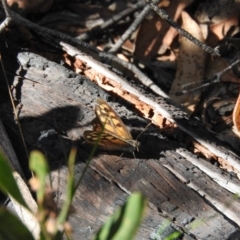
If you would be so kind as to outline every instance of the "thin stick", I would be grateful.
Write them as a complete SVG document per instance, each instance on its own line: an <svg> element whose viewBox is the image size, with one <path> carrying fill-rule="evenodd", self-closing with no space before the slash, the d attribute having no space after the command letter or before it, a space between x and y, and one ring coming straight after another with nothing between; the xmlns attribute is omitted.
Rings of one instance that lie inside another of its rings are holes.
<svg viewBox="0 0 240 240"><path fill-rule="evenodd" d="M189 83L185 85L182 86L183 90L179 92L176 92L176 95L179 96L187 93L190 92L198 90L202 88L204 88L213 84L221 82L221 78L226 72L230 71L233 67L234 66L239 63L240 60L238 58L237 60L227 67L221 71L213 75L213 77L209 79L203 81L205 82L205 83L201 85L194 88L188 89L183 89L186 88L197 83L199 83L202 81Z"/></svg>
<svg viewBox="0 0 240 240"><path fill-rule="evenodd" d="M2 3L4 11L6 15L6 16L5 20L1 23L0 28L0 33L4 31L6 28L7 27L9 26L12 21L12 19L9 13L6 0L2 0Z"/></svg>
<svg viewBox="0 0 240 240"><path fill-rule="evenodd" d="M145 6L141 13L138 16L130 26L119 39L112 47L109 51L110 53L114 53L118 51L119 49L130 36L138 27L145 17L151 10L149 6Z"/></svg>
<svg viewBox="0 0 240 240"><path fill-rule="evenodd" d="M12 94L7 78L5 70L3 63L2 56L0 52L0 58L1 66L3 70L4 78L6 82L7 85L10 98L13 108L14 112L14 116L18 126L20 133L21 137L24 147L27 158L29 159L29 157L25 141L23 135L22 129L19 121L18 116L15 105L14 106L14 102Z"/></svg>
<svg viewBox="0 0 240 240"><path fill-rule="evenodd" d="M178 33L185 37L195 44L201 48L205 51L209 53L214 56L220 56L218 49L214 49L201 42L193 36L179 26L176 22L172 20L168 14L162 9L160 8L151 1L153 0L147 0L147 3L150 7L152 9L163 19L171 26L175 28Z"/></svg>
<svg viewBox="0 0 240 240"><path fill-rule="evenodd" d="M93 28L90 31L83 33L77 37L76 38L80 40L88 40L91 36L95 35L99 35L99 33L106 29L115 24L125 17L131 14L135 11L141 8L146 4L142 1L143 2L138 2L133 6L126 9L125 9L108 20L101 25Z"/></svg>

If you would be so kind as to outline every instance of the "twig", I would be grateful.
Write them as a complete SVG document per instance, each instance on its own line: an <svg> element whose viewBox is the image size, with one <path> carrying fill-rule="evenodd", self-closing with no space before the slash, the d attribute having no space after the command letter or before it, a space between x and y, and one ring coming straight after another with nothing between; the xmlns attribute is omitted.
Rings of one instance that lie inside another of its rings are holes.
<svg viewBox="0 0 240 240"><path fill-rule="evenodd" d="M94 59L99 60L105 58L111 59L111 60L116 62L122 65L135 73L137 77L142 83L148 87L157 94L166 98L168 98L167 94L166 94L150 79L144 74L134 65L120 60L120 59L109 53L105 53L100 51L94 47L87 43L80 40L78 40L67 35L44 27L42 27L23 18L16 13L12 11L9 8L10 15L13 19L14 23L21 26L25 26L35 31L46 39L47 39L47 42L55 47L59 47L60 43L61 42L65 42L79 49L85 53L90 54Z"/></svg>
<svg viewBox="0 0 240 240"><path fill-rule="evenodd" d="M145 5L145 2L143 0L142 2L138 2L133 6L123 10L123 11L115 15L111 18L105 22L100 26L98 26L94 28L89 31L82 34L77 37L77 39L82 40L88 40L91 36L99 34L99 32L100 32L108 28L118 22L125 17L131 14L135 11L141 8Z"/></svg>
<svg viewBox="0 0 240 240"><path fill-rule="evenodd" d="M170 26L174 27L179 33L180 34L188 39L195 44L201 48L205 51L209 53L214 56L220 56L218 49L214 49L201 42L179 26L176 22L172 20L168 14L162 9L161 9L156 5L151 1L153 0L147 0L147 2L151 9L152 9L163 19L167 22L168 22Z"/></svg>
<svg viewBox="0 0 240 240"><path fill-rule="evenodd" d="M179 92L176 92L176 95L179 96L185 94L189 92L195 91L206 87L216 83L219 83L221 80L222 75L223 75L227 72L232 69L232 67L239 63L240 60L238 58L237 60L227 67L221 71L213 75L213 77L209 79L203 80L204 84L201 84L201 85L194 88L186 89L187 87L192 86L197 83L195 82L189 83L185 85L182 86L183 90ZM200 84L203 81L199 81Z"/></svg>
<svg viewBox="0 0 240 240"><path fill-rule="evenodd" d="M134 73L137 77L140 82L145 86L149 88L158 95L168 99L169 97L166 93L159 88L154 82L143 73L133 64L120 59L117 57L111 54L103 52L99 52L99 57L100 55L101 59L105 60L107 59L122 65L123 66L127 69Z"/></svg>
<svg viewBox="0 0 240 240"><path fill-rule="evenodd" d="M0 59L1 65L3 72L4 78L6 82L9 94L10 99L14 110L14 113L15 119L17 123L22 140L27 157L28 159L28 154L26 144L23 135L20 123L18 117L18 116L12 95L12 93L8 82L7 77L3 63L3 60L1 54L0 55ZM0 29L1 27L0 33L13 21L12 17L10 15L6 0L2 0L2 3L4 11L6 15L6 20L5 18L3 26L1 23Z"/></svg>
<svg viewBox="0 0 240 240"><path fill-rule="evenodd" d="M9 14L7 5L6 0L2 0L2 3L4 11L6 15L6 16L5 20L1 23L0 28L0 33L4 32L2 31L6 29L6 27L8 27L12 21L12 18L10 16L10 14Z"/></svg>
<svg viewBox="0 0 240 240"><path fill-rule="evenodd" d="M3 63L3 60L1 54L0 55L0 59L2 70L3 70L4 78L6 82L9 94L10 99L13 107L14 112L14 116L18 126L21 137L24 147L27 158L29 157L26 144L24 138L20 122L19 121L17 112L16 107L15 107L13 98L12 94L7 77Z"/></svg>
<svg viewBox="0 0 240 240"><path fill-rule="evenodd" d="M118 51L119 49L123 44L137 28L145 17L150 11L151 10L149 6L145 6L141 13L139 15L135 20L125 32L120 38L112 47L109 51L110 53L114 53Z"/></svg>
<svg viewBox="0 0 240 240"><path fill-rule="evenodd" d="M83 41L78 40L69 36L69 35L44 27L40 26L39 25L29 21L10 9L9 8L9 13L12 20L17 26L24 26L34 31L39 35L41 35L45 40L46 38L48 43L55 47L59 47L59 42L61 41L65 41L69 42L75 46L76 46L86 50L84 51L91 51L92 54L97 54L99 50L87 43Z"/></svg>

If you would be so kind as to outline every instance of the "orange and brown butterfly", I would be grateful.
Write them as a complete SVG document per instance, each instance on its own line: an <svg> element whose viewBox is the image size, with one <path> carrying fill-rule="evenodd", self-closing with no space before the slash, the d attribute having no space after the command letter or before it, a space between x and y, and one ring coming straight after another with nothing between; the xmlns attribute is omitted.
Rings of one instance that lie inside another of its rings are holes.
<svg viewBox="0 0 240 240"><path fill-rule="evenodd" d="M86 141L92 144L98 144L99 147L106 150L117 150L133 152L134 150L138 150L139 145L140 147L140 142L133 139L130 133L122 121L117 114L108 104L108 103L101 99L97 99L96 107L95 110L96 118L93 123L93 131L84 131L84 137Z"/></svg>

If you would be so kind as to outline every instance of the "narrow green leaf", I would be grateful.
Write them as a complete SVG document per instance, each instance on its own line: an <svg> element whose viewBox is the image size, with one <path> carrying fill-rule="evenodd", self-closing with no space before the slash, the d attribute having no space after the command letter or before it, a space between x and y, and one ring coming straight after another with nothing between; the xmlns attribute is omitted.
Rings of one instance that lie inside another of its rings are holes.
<svg viewBox="0 0 240 240"><path fill-rule="evenodd" d="M102 227L94 238L94 240L129 240L133 239L138 228L141 222L146 204L146 200L145 199L141 193L133 193L128 199L124 206L117 210L107 221Z"/></svg>
<svg viewBox="0 0 240 240"><path fill-rule="evenodd" d="M43 203L45 191L46 184L45 182L46 176L47 176L49 172L49 168L45 157L40 151L32 151L30 155L29 164L30 169L35 173L37 178L38 178L39 182L40 185L38 190L37 191L37 196L38 202L39 204Z"/></svg>
<svg viewBox="0 0 240 240"><path fill-rule="evenodd" d="M167 240L174 240L179 238L177 237L179 237L183 234L181 232L177 231L175 231L175 232L171 234L166 238L164 239Z"/></svg>
<svg viewBox="0 0 240 240"><path fill-rule="evenodd" d="M71 205L74 194L74 166L76 157L77 149L75 148L73 148L70 153L68 163L68 176L67 185L66 198L63 205L60 213L57 220L59 224L63 224L66 220L69 212L69 209Z"/></svg>
<svg viewBox="0 0 240 240"><path fill-rule="evenodd" d="M8 210L4 208L0 208L0 223L1 221L0 228L0 239L11 240L17 240L21 239L28 240L34 240L34 238L31 233L25 225L13 214Z"/></svg>
<svg viewBox="0 0 240 240"><path fill-rule="evenodd" d="M28 209L29 209L22 196L16 182L12 173L12 170L4 156L0 153L0 188L3 193L7 195L9 194L10 195L21 205Z"/></svg>

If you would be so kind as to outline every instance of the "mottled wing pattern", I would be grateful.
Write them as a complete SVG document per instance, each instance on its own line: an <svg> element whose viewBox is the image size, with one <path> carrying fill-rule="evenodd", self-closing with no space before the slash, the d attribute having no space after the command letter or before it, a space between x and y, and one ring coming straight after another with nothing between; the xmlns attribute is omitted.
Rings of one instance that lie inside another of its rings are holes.
<svg viewBox="0 0 240 240"><path fill-rule="evenodd" d="M139 142L133 140L131 135L121 120L115 112L105 101L101 99L97 99L96 110L95 108L96 118L93 122L93 131L84 131L84 137L88 142L93 144L96 143L102 148L106 150L118 150L129 151L131 152L138 148Z"/></svg>
<svg viewBox="0 0 240 240"><path fill-rule="evenodd" d="M130 151L130 152L135 150L135 148L131 145L128 144L120 139L113 136L109 134L105 133L90 131L85 131L84 134L84 138L89 142L93 144L97 143L100 148L107 150L117 150Z"/></svg>
<svg viewBox="0 0 240 240"><path fill-rule="evenodd" d="M125 126L121 119L119 117L115 112L105 101L101 99L97 99L97 103L95 111L97 116L97 117L101 123L101 124L104 128L104 132L105 131L114 135L115 136L119 137L122 139L129 140L127 139L132 139L132 137L128 130Z"/></svg>
<svg viewBox="0 0 240 240"><path fill-rule="evenodd" d="M103 128L98 118L96 118L92 121L93 131L98 132L102 132L103 130Z"/></svg>

